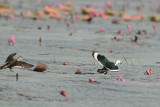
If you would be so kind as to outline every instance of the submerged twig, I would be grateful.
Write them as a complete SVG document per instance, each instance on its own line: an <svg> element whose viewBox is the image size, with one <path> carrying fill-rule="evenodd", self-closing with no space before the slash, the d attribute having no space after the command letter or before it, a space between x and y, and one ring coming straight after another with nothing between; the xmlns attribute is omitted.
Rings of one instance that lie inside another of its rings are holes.
<svg viewBox="0 0 160 107"><path fill-rule="evenodd" d="M133 60L132 62L131 58L128 58L131 62L133 66Z"/></svg>
<svg viewBox="0 0 160 107"><path fill-rule="evenodd" d="M58 64L57 63L55 59L53 54L47 54L51 57L50 61L53 61L54 64Z"/></svg>
<svg viewBox="0 0 160 107"><path fill-rule="evenodd" d="M122 56L126 62L128 64L129 64L127 60L128 59L129 59L132 65L133 65L133 62L131 58L127 58L123 55L125 54L122 54Z"/></svg>
<svg viewBox="0 0 160 107"><path fill-rule="evenodd" d="M18 73L16 73L16 81L18 81Z"/></svg>
<svg viewBox="0 0 160 107"><path fill-rule="evenodd" d="M123 57L127 64L128 64L128 62L126 58L125 57L124 55Z"/></svg>
<svg viewBox="0 0 160 107"><path fill-rule="evenodd" d="M128 62L124 54L123 53L121 54L124 59L128 65Z"/></svg>

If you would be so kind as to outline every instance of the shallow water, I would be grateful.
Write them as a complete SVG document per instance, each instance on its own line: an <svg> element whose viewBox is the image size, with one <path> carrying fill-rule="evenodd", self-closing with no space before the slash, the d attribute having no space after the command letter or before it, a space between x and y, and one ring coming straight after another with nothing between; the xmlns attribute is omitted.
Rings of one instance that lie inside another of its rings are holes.
<svg viewBox="0 0 160 107"><path fill-rule="evenodd" d="M111 24L111 19L105 21L97 18L96 17L91 25L85 22L80 21L76 21L68 31L63 19L62 21L51 20L43 21L35 21L28 19L23 20L17 17L15 21L7 20L0 18L0 65L3 65L6 58L9 54L16 52L17 56L22 56L26 62L36 65L37 62L41 62L47 64L49 69L44 73L39 73L15 68L13 73L9 69L1 70L0 73L0 104L4 107L11 106L16 107L27 106L49 106L47 107L56 106L77 107L88 106L92 107L103 106L110 106L129 107L133 106L148 107L152 106L159 107L160 103L159 101L160 97L159 88L160 90L160 75L159 71L160 67L156 62L160 62L159 52L160 46L159 38L160 31L155 32L152 28L153 23L147 20L135 22L136 21L127 22L123 22L117 25ZM110 60L113 61L120 59L123 63L118 67L122 70L118 72L110 72L106 75L97 73L96 70L102 67L98 63L94 61L91 54L93 49L104 55ZM134 36L139 29L146 29L148 33L147 35L139 35L138 43L130 43L130 36ZM84 1L72 1L78 12L78 7L92 3L88 0ZM35 9L31 6L37 5L34 3L30 3L31 0L24 1L23 9ZM118 42L112 40L116 33L120 28L124 34L120 36L120 41ZM132 13L137 12L131 10L136 6L145 0L133 0L133 3L128 11ZM15 46L8 46L7 39L11 36L15 36L16 41ZM75 75L76 68L80 68L83 73L96 73L93 75ZM146 3L143 10L145 14L147 17L150 6L154 9L150 3ZM64 97L58 93L62 90L67 91L68 102L65 101ZM127 35L126 25L129 24L132 26L131 35ZM102 27L106 28L106 33L94 33ZM145 70L152 68L152 75L144 75ZM117 78L121 76L127 81L118 83ZM89 83L87 79L95 78L98 83ZM16 4L16 0L12 0L11 7L15 8ZM123 3L122 2L113 0L114 5ZM40 36L42 37L42 44L40 46L38 41ZM51 25L51 31L46 30L47 25ZM19 73L19 80L16 82L16 73ZM68 62L68 66L63 65L64 62ZM50 2L50 0L46 0L43 4ZM36 29L41 25L42 30ZM98 2L97 5L106 2L102 0L102 3ZM42 6L37 6L37 8L42 8ZM19 7L15 9L19 12ZM59 1L55 1L54 5ZM157 29L159 26L157 23Z"/></svg>

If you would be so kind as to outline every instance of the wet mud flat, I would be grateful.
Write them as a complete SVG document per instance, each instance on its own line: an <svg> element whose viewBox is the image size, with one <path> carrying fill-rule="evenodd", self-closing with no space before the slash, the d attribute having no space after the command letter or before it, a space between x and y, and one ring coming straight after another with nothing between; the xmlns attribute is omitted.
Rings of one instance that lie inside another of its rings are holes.
<svg viewBox="0 0 160 107"><path fill-rule="evenodd" d="M111 23L111 18L105 21L97 18L95 18L91 24L83 21L76 21L68 29L63 19L59 21L55 20L49 20L43 21L39 20L35 21L34 20L17 18L13 21L2 18L0 20L0 65L3 65L7 56L12 53L16 52L17 56L22 56L25 61L32 64L36 64L38 61L47 64L48 68L46 72L41 73L20 69L15 69L12 73L9 69L1 70L0 73L0 103L2 107L7 107L11 106L16 107L27 106L45 106L49 107L54 106L64 106L68 107L79 106L77 107L86 106L92 107L103 106L116 106L125 107L132 106L151 107L149 106L159 107L160 101L159 103L160 95L159 91L160 85L160 59L159 54L160 50L160 31L155 32L152 27L154 23L147 20L139 21L122 22L122 23L116 25ZM111 61L121 60L123 64L119 64L120 72L110 72L106 75L97 73L97 69L101 68L100 64L94 60L91 54L93 50L94 50L101 54L106 56ZM138 30L145 29L148 33L144 35L138 35L138 39L137 43L131 42L129 37L135 36ZM11 35L15 37L15 46L8 46L8 39ZM72 1L74 6L78 6L91 3L89 1L83 2L81 1ZM118 42L113 39L117 30L122 30L123 34L119 36L119 40ZM62 90L67 91L68 102L58 92ZM128 34L126 27L129 23L132 27L131 34ZM144 75L144 71L151 68L152 72L152 75ZM84 74L80 75L74 74L78 67ZM147 7L149 4L147 3L142 11L143 11L147 17ZM96 33L102 27L106 28L106 32ZM118 77L122 77L127 81L121 82L117 81ZM89 82L89 78L95 78L98 82ZM139 2L133 1L132 7L134 6ZM39 38L42 37L42 42L40 46L39 42ZM26 2L25 6L29 7L30 2ZM47 28L48 24L51 28L48 32ZM18 81L16 81L16 75L18 72ZM64 66L63 62L67 62L68 65ZM38 29L39 26L43 29ZM157 23L157 29L159 26ZM50 1L46 1L45 3Z"/></svg>

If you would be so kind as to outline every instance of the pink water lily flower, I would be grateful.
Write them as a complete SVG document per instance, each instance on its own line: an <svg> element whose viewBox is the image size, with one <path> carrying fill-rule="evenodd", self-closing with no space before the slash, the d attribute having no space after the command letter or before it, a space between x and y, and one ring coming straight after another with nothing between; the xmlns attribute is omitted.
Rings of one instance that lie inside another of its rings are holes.
<svg viewBox="0 0 160 107"><path fill-rule="evenodd" d="M135 41L134 40L133 36L130 37L131 42Z"/></svg>
<svg viewBox="0 0 160 107"><path fill-rule="evenodd" d="M8 40L9 46L11 42L13 47L15 43L15 39L14 36L11 36Z"/></svg>
<svg viewBox="0 0 160 107"><path fill-rule="evenodd" d="M9 40L7 41L10 42L15 43L15 39L14 36L11 36Z"/></svg>
<svg viewBox="0 0 160 107"><path fill-rule="evenodd" d="M112 2L108 1L107 0L106 5L108 8L111 8L111 3Z"/></svg>
<svg viewBox="0 0 160 107"><path fill-rule="evenodd" d="M62 90L63 91L59 91L60 94L65 97L65 100L68 101L67 94L66 92Z"/></svg>
<svg viewBox="0 0 160 107"><path fill-rule="evenodd" d="M120 30L116 33L120 35L122 34L122 31Z"/></svg>
<svg viewBox="0 0 160 107"><path fill-rule="evenodd" d="M150 70L145 70L147 71L143 74L147 75L151 75L152 73L151 68Z"/></svg>
<svg viewBox="0 0 160 107"><path fill-rule="evenodd" d="M153 29L157 30L155 29L157 28L155 24L153 25Z"/></svg>
<svg viewBox="0 0 160 107"><path fill-rule="evenodd" d="M116 34L114 38L115 39L117 40L118 39L118 35Z"/></svg>
<svg viewBox="0 0 160 107"><path fill-rule="evenodd" d="M96 79L92 78L93 79L89 79L89 82L96 82Z"/></svg>
<svg viewBox="0 0 160 107"><path fill-rule="evenodd" d="M120 76L117 80L121 82L125 81L127 80L125 80L121 77Z"/></svg>
<svg viewBox="0 0 160 107"><path fill-rule="evenodd" d="M14 15L11 15L10 18L12 20L14 20Z"/></svg>
<svg viewBox="0 0 160 107"><path fill-rule="evenodd" d="M59 3L55 5L57 6L55 7L59 8L63 5L60 3Z"/></svg>
<svg viewBox="0 0 160 107"><path fill-rule="evenodd" d="M130 33L131 27L131 25L127 25L128 32Z"/></svg>
<svg viewBox="0 0 160 107"><path fill-rule="evenodd" d="M100 28L100 32L105 32L105 29L104 28Z"/></svg>

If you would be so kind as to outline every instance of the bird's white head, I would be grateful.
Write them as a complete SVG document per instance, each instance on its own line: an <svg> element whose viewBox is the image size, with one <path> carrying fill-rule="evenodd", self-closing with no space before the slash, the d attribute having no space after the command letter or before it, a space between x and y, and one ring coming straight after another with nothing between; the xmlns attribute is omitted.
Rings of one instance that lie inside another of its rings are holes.
<svg viewBox="0 0 160 107"><path fill-rule="evenodd" d="M21 56L20 55L17 59L17 61L23 60Z"/></svg>
<svg viewBox="0 0 160 107"><path fill-rule="evenodd" d="M121 64L121 61L119 60L118 59L115 63L115 65Z"/></svg>
<svg viewBox="0 0 160 107"><path fill-rule="evenodd" d="M95 60L99 60L97 59L98 53L94 51L93 50L92 55Z"/></svg>

